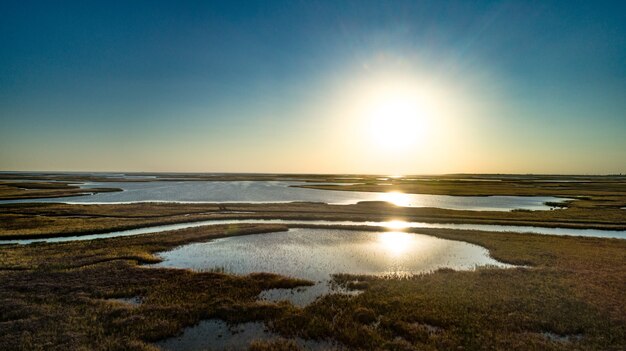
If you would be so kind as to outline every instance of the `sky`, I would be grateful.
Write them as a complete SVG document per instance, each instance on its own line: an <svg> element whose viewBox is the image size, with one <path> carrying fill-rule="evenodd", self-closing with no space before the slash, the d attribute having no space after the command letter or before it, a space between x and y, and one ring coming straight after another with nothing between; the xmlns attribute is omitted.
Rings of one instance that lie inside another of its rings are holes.
<svg viewBox="0 0 626 351"><path fill-rule="evenodd" d="M626 2L620 1L276 1L16 1L0 1L0 171L105 171L422 174L459 173L538 173L589 174L626 173Z"/></svg>

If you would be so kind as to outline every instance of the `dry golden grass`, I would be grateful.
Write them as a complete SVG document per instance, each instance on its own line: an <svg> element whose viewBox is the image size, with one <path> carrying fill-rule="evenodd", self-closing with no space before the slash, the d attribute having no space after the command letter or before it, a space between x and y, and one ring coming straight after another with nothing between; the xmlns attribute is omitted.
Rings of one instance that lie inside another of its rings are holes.
<svg viewBox="0 0 626 351"><path fill-rule="evenodd" d="M0 200L32 199L41 198L49 198L86 195L92 193L119 191L122 189L110 188L101 188L81 189L80 187L64 182L44 182L46 181L30 182L0 181Z"/></svg>
<svg viewBox="0 0 626 351"><path fill-rule="evenodd" d="M307 338L331 338L350 348L361 349L422 350L623 350L626 346L626 297L623 292L626 285L626 240L545 236L541 235L428 229L418 232L444 238L472 242L489 248L493 257L506 262L526 265L526 268L508 269L486 268L471 272L456 272L448 269L407 279L387 279L364 276L339 275L337 281L349 287L354 286L366 290L356 297L328 296L301 310L296 310L271 321L272 329L284 335L296 335Z"/></svg>
<svg viewBox="0 0 626 351"><path fill-rule="evenodd" d="M431 208L405 208L379 202L370 202L353 205L329 205L316 203L256 204L195 204L153 203L97 205L37 204L10 204L0 205L0 238L13 238L46 237L88 234L166 224L215 219L286 219L309 220L351 220L358 221L373 220L382 221L395 219L399 220L450 223L498 224L574 228L588 228L626 230L626 211L613 207L593 207L585 208L576 206L552 211L516 211L510 212L466 211Z"/></svg>
<svg viewBox="0 0 626 351"><path fill-rule="evenodd" d="M187 243L225 236L285 230L283 225L241 225L192 228L155 234L68 243L0 246L0 350L152 350L151 342L171 336L202 319L218 318L233 322L262 320L282 337L330 338L351 349L432 350L626 350L626 240L436 229L419 229L420 233L482 245L498 260L526 267L506 270L491 268L459 272L446 269L408 279L382 279L374 277L336 276L337 283L365 290L355 297L328 295L302 309L283 302L278 304L255 301L262 289L307 285L311 282L265 274L234 276L217 272L198 273L187 270L145 268L139 264L159 261L154 253ZM626 194L622 177L588 177L588 183L552 183L528 177L512 180L500 176L500 182L483 182L484 176L465 175L429 177L416 181L384 180L394 183L383 190L460 195L527 195L586 196L560 210L500 212L458 211L427 208L401 208L379 202L345 206L305 203L277 204L160 204L102 205L24 204L0 205L0 234L2 238L86 234L160 224L223 218L262 218L351 220L379 220L402 219L414 221L552 226L579 228L626 229ZM294 349L298 346L286 340L253 343L252 350ZM376 177L360 176L362 185L344 187L340 190L380 190ZM107 300L112 297L143 297L142 305L134 307ZM288 176L302 180L351 182L340 176ZM37 184L29 190L32 194L59 191L56 185ZM236 175L226 180L272 180L278 176ZM168 175L197 180L216 179L206 175L188 176ZM91 177L75 176L83 180L98 180Z"/></svg>
<svg viewBox="0 0 626 351"><path fill-rule="evenodd" d="M256 301L256 296L264 289L293 287L312 284L306 281L262 273L239 277L214 272L196 273L187 270L142 268L138 263L159 261L152 253L185 243L232 235L240 235L285 230L282 226L258 226L246 225L197 228L159 234L80 242L6 247L0 248L0 350L146 350L153 349L149 342L173 335L205 318L219 318L230 321L249 320L267 318L293 306L268 304ZM141 296L144 302L137 308L106 299L114 297L126 297Z"/></svg>
<svg viewBox="0 0 626 351"><path fill-rule="evenodd" d="M188 270L141 268L137 263L158 261L152 253L185 243L229 235L285 230L284 226L234 226L201 227L164 233L78 242L5 247L1 248L0 277L3 283L0 287L0 349L39 349L150 350L150 342L173 335L202 319L218 318L233 322L262 320L283 337L330 338L351 349L432 350L466 349L517 350L622 350L626 345L626 299L623 290L626 285L626 244L625 240L433 229L420 229L420 233L487 246L494 258L527 267L515 269L482 268L476 271L456 272L448 269L407 279L383 279L372 277L336 276L337 282L366 290L356 297L329 295L302 309L286 303L275 304L255 301L262 289L303 285L307 282L266 274L256 274L240 277L215 272L195 273ZM295 345L289 341L255 342L251 349L294 349ZM107 297L143 296L143 302L138 308L107 301Z"/></svg>

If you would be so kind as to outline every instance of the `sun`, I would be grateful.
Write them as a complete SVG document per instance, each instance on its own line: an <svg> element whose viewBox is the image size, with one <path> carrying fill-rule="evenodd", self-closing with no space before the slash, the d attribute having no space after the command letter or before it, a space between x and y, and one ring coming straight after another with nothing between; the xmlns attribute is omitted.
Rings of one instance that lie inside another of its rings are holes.
<svg viewBox="0 0 626 351"><path fill-rule="evenodd" d="M398 73L384 71L379 73L373 73L357 78L346 87L345 92L333 107L337 111L330 114L336 122L333 127L338 143L351 155L350 162L363 164L363 167L379 169L384 173L395 172L401 173L408 169L418 167L417 162L433 165L442 162L437 156L447 150L448 141L444 145L442 136L447 135L450 116L448 102L454 101L440 85L440 83L423 75L414 74L410 72Z"/></svg>
<svg viewBox="0 0 626 351"><path fill-rule="evenodd" d="M429 118L425 105L415 93L409 90L394 89L396 90L383 92L373 97L366 112L368 116L370 133L371 139L377 146L389 151L399 151L414 146L422 141L427 135L427 127L426 122Z"/></svg>

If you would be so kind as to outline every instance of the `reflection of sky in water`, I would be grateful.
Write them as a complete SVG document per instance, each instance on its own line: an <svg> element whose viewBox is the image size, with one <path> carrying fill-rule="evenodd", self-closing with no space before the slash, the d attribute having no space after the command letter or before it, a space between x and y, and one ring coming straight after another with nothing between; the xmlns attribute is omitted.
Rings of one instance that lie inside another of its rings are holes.
<svg viewBox="0 0 626 351"><path fill-rule="evenodd" d="M156 181L152 182L96 182L84 184L82 188L123 188L122 192L99 193L92 195L60 198L38 199L37 202L102 203L120 203L150 201L175 202L238 202L242 203L307 201L335 204L352 204L362 201L386 201L398 206L419 207L433 207L451 209L506 211L514 209L545 210L550 208L543 203L547 201L559 202L565 199L550 197L494 196L457 196L414 194L405 194L397 192L360 192L325 190L301 188L291 186L306 184L301 182L267 181L232 181L228 182L194 181ZM29 202L34 200L7 200L0 203Z"/></svg>
<svg viewBox="0 0 626 351"><path fill-rule="evenodd" d="M463 242L447 240L425 235L394 231L384 232L355 231L326 229L307 229L301 228L282 232L225 238L203 243L196 243L182 246L160 254L164 261L157 266L190 268L198 270L214 269L221 266L228 272L242 274L253 272L272 272L290 276L315 280L327 279L333 273L378 274L415 273L427 272L442 267L448 267L456 269L471 269L478 265L502 265L489 257L487 250L479 246Z"/></svg>
<svg viewBox="0 0 626 351"><path fill-rule="evenodd" d="M251 342L262 340L270 340L278 338L279 336L266 329L262 322L250 322L234 325L228 325L223 321L215 319L204 320L193 326L185 329L183 334L160 341L155 344L162 350L188 351L207 350L247 350ZM335 348L331 342L322 340L304 340L300 338L293 339L298 346L306 350L330 350Z"/></svg>
<svg viewBox="0 0 626 351"><path fill-rule="evenodd" d="M230 326L220 320L211 319L213 320L203 320L198 324L185 330L184 334L163 340L156 343L159 348L163 350L192 351L190 350L245 350L253 340L265 340L278 337L276 335L267 331L262 323L256 322L245 323L234 326Z"/></svg>
<svg viewBox="0 0 626 351"><path fill-rule="evenodd" d="M218 268L230 273L243 274L254 272L270 272L293 277L308 279L319 283L295 297L295 303L308 303L318 296L329 291L326 285L333 273L368 274L387 276L404 276L412 274L430 272L443 267L461 270L473 269L478 266L493 265L504 267L508 266L490 258L486 249L473 244L436 238L431 236L394 231L386 232L375 232L326 229L293 229L287 232L252 235L219 239L209 242L185 245L159 254L165 260L155 266L165 267L190 268L196 270L210 270ZM279 294L269 298L276 299L286 296Z"/></svg>

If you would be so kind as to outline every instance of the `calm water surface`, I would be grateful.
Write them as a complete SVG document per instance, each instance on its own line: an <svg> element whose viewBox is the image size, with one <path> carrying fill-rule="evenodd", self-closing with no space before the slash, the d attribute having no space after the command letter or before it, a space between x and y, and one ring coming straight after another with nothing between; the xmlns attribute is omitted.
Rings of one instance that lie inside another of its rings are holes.
<svg viewBox="0 0 626 351"><path fill-rule="evenodd" d="M107 187L125 189L121 192L101 193L83 196L28 200L5 200L0 203L33 202L98 203L124 203L158 201L162 202L251 203L269 203L302 201L335 204L353 204L363 201L384 201L406 207L432 207L462 210L509 211L515 209L546 210L550 208L545 202L561 202L569 199L540 196L452 196L442 195L408 194L393 192L360 192L323 190L292 187L296 185L311 184L300 182L270 181L152 181L150 182L107 182L87 183L80 186L86 189Z"/></svg>
<svg viewBox="0 0 626 351"><path fill-rule="evenodd" d="M266 329L263 323L259 322L251 322L234 325L229 325L222 320L214 319L201 321L198 325L187 328L182 335L164 340L156 343L158 347L164 350L187 351L224 350L243 350L247 349L252 341L267 341L279 338L280 336ZM293 340L300 347L306 350L332 350L336 348L331 342L308 340L297 338Z"/></svg>
<svg viewBox="0 0 626 351"><path fill-rule="evenodd" d="M217 269L236 274L248 274L254 272L267 272L314 281L316 285L293 290L283 289L275 289L260 297L272 300L287 299L298 305L306 305L322 294L333 292L335 288L330 285L331 275L336 273L365 274L396 277L429 272L445 267L457 270L469 270L480 266L491 265L501 267L510 267L491 258L485 248L464 242L441 239L426 235L391 231L379 232L326 229L310 229L298 228L283 232L250 235L218 239L208 242L188 244L159 254L163 261L153 266L163 267L188 268L199 271L213 270Z"/></svg>
<svg viewBox="0 0 626 351"><path fill-rule="evenodd" d="M155 233L167 231L208 225L254 223L262 224L266 223L294 225L304 224L329 225L360 225L391 228L392 229L415 228L435 228L490 231L507 232L532 233L538 234L594 237L626 239L626 230L575 229L508 225L463 224L445 223L410 222L398 221L385 221L381 222L369 221L339 221L305 220L257 219L231 219L227 220L210 220L163 225L143 227L135 229L116 231L105 233L75 236L36 239L0 240L0 245L7 244L29 244L35 242L62 242L101 239L122 236L126 236Z"/></svg>

